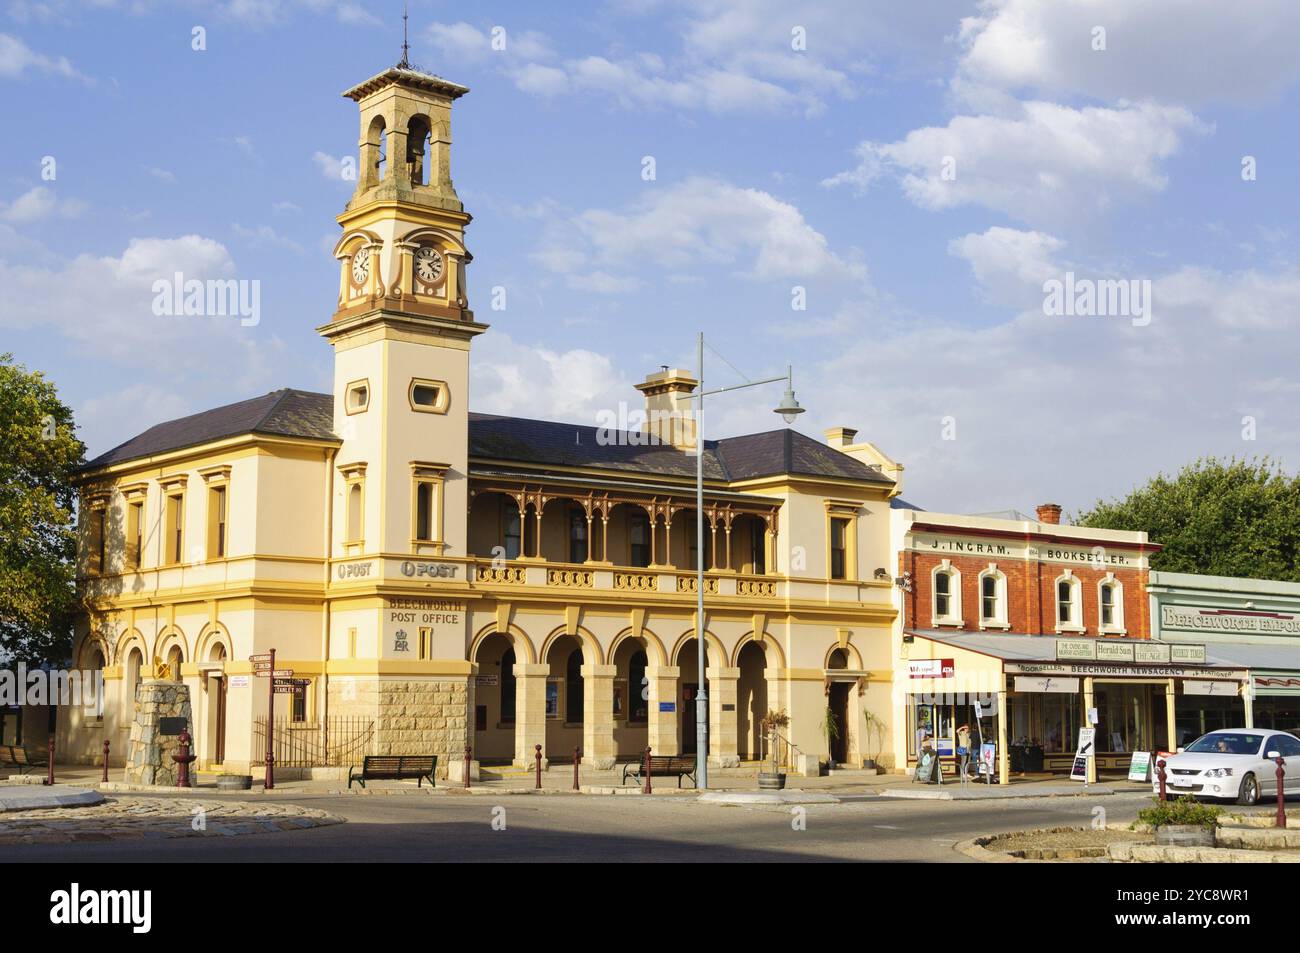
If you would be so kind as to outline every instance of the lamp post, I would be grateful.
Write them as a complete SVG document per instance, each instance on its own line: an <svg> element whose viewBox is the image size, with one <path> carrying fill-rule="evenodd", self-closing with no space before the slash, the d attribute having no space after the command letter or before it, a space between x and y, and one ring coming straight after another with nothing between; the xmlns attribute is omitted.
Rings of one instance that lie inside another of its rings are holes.
<svg viewBox="0 0 1300 953"><path fill-rule="evenodd" d="M704 391L704 336L700 331L697 336L697 392L692 399L697 401L695 420L696 478L696 561L697 607L696 620L698 685L695 703L697 746L697 788L704 789L708 787L707 757L708 733L707 691L704 686L706 669L704 598L705 589L704 572L705 553L704 540L703 466L704 448L703 410L705 397L784 380L786 387L781 403L774 409L790 425L804 410L795 398L792 383L792 367L788 366L786 375L717 388L711 391Z"/></svg>

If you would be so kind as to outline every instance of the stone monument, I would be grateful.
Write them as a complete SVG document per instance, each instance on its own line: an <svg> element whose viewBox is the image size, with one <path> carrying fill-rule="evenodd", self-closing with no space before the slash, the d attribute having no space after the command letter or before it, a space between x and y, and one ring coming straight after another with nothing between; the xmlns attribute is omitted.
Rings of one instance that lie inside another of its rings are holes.
<svg viewBox="0 0 1300 953"><path fill-rule="evenodd" d="M141 682L137 687L134 708L134 716L130 731L125 770L125 782L133 784L175 786L178 780L178 766L171 756L179 751L181 729L194 735L189 687L180 682L158 677Z"/></svg>

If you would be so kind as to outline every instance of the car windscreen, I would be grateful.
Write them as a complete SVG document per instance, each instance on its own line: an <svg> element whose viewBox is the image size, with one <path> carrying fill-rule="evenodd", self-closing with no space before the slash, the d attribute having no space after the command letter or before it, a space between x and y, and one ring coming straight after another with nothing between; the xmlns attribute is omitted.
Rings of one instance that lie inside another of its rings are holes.
<svg viewBox="0 0 1300 953"><path fill-rule="evenodd" d="M1258 752L1262 741L1262 735L1224 732L1207 734L1198 739L1184 749L1187 753L1221 753L1237 755L1253 755Z"/></svg>

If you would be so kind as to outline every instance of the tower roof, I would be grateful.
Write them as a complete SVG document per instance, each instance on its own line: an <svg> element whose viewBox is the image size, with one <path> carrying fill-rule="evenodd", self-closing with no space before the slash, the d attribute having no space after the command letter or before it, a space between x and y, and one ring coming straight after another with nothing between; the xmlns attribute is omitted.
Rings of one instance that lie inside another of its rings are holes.
<svg viewBox="0 0 1300 953"><path fill-rule="evenodd" d="M445 96L450 99L455 99L469 92L468 88L410 65L399 64L388 68L351 88L343 92L343 97L358 101L390 85L397 85Z"/></svg>

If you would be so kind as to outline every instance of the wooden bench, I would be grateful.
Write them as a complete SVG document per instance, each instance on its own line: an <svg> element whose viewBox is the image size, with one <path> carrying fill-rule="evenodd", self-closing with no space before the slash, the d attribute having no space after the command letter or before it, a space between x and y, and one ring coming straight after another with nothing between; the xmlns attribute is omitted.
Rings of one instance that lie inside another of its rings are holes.
<svg viewBox="0 0 1300 953"><path fill-rule="evenodd" d="M353 781L359 782L364 789L368 780L398 780L417 779L417 787L422 786L423 778L429 778L431 786L435 785L434 773L437 765L437 756L391 755L365 756L360 774L353 775L354 767L349 769L348 787L351 788Z"/></svg>
<svg viewBox="0 0 1300 953"><path fill-rule="evenodd" d="M681 787L682 777L689 777L692 781L693 786L697 786L695 775L696 771L696 764L694 756L650 756L650 777L667 776L676 776L679 789ZM636 762L625 765L621 784L626 784L629 778L642 782L644 781L645 759L643 758Z"/></svg>
<svg viewBox="0 0 1300 953"><path fill-rule="evenodd" d="M9 764L19 767L19 773L24 774L26 768L44 768L48 766L48 761L46 757L31 754L23 746L0 745L0 763Z"/></svg>

